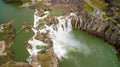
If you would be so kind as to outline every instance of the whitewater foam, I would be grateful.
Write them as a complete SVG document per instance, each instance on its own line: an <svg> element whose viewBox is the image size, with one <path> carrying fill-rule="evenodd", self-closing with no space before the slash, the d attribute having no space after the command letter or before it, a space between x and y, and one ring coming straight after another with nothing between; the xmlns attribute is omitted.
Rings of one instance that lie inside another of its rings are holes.
<svg viewBox="0 0 120 67"><path fill-rule="evenodd" d="M55 53L60 60L62 57L67 58L67 53L69 48L70 49L75 50L76 49L80 51L81 52L85 53L85 54L89 53L89 49L84 45L80 45L82 44L72 36L70 33L72 30L72 22L70 17L73 16L78 19L75 13L72 13L68 16L60 16L55 18L57 18L59 23L57 24L53 24L50 26L46 25L45 23L44 27L45 25L45 28L37 30L35 29L39 24L40 22L39 21L45 18L49 15L49 12L48 11L44 12L45 14L44 16L40 17L36 15L38 11L37 10L34 14L34 28L31 29L33 30L35 34L32 38L32 39L27 42L30 43L32 47L32 49L27 49L31 56L32 55L38 55L38 52L42 50L41 49L37 49L36 47L37 45L41 46L41 44L47 45L46 44L39 40L36 40L35 37L36 36L38 31L41 33L46 33L44 32L49 31L49 36L53 42L53 48ZM51 22L53 22L52 20Z"/></svg>

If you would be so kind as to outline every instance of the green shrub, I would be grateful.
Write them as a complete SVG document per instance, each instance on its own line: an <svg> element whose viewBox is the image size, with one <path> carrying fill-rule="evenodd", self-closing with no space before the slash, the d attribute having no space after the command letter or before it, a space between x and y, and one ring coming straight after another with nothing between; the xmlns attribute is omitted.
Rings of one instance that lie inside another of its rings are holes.
<svg viewBox="0 0 120 67"><path fill-rule="evenodd" d="M107 7L107 6L106 2L105 4L103 0L88 0L92 3L91 4L100 9L100 10L104 12L106 7Z"/></svg>
<svg viewBox="0 0 120 67"><path fill-rule="evenodd" d="M105 19L109 17L105 14L102 14L102 19Z"/></svg>
<svg viewBox="0 0 120 67"><path fill-rule="evenodd" d="M90 13L92 13L94 9L93 7L86 3L85 5L85 9Z"/></svg>
<svg viewBox="0 0 120 67"><path fill-rule="evenodd" d="M58 16L62 15L63 11L60 9L52 9L54 10L50 10L50 15L57 16Z"/></svg>

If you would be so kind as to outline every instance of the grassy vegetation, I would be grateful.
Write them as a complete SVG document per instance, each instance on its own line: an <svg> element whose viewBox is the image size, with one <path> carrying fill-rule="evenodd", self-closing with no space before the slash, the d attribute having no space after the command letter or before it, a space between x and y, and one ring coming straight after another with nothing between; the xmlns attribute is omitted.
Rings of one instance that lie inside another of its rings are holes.
<svg viewBox="0 0 120 67"><path fill-rule="evenodd" d="M102 14L102 18L105 19L109 17L105 14Z"/></svg>
<svg viewBox="0 0 120 67"><path fill-rule="evenodd" d="M107 4L102 1L104 0L88 0L92 3L91 4L100 9L100 10L104 12L107 5Z"/></svg>
<svg viewBox="0 0 120 67"><path fill-rule="evenodd" d="M23 3L30 2L32 1L30 0L21 0Z"/></svg>
<svg viewBox="0 0 120 67"><path fill-rule="evenodd" d="M46 6L44 2L40 1L38 2L36 2L33 6L38 9L44 8Z"/></svg>
<svg viewBox="0 0 120 67"><path fill-rule="evenodd" d="M85 1L83 0L78 0L80 3Z"/></svg>
<svg viewBox="0 0 120 67"><path fill-rule="evenodd" d="M50 15L54 16L58 16L62 15L63 11L62 9L52 9L54 10L50 10Z"/></svg>
<svg viewBox="0 0 120 67"><path fill-rule="evenodd" d="M88 4L86 2L85 4L85 9L90 13L92 13L94 10L94 8Z"/></svg>
<svg viewBox="0 0 120 67"><path fill-rule="evenodd" d="M20 2L9 2L11 3L7 3L10 5L16 7L21 6L23 4Z"/></svg>

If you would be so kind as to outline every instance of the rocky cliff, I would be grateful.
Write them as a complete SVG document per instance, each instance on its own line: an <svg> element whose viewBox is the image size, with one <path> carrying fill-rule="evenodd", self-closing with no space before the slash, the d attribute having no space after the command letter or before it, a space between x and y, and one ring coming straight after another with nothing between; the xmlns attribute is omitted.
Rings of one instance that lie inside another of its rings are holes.
<svg viewBox="0 0 120 67"><path fill-rule="evenodd" d="M73 25L73 29L79 29L84 31L88 33L96 36L102 39L106 42L110 44L110 45L114 47L114 49L118 51L118 55L120 59L120 28L119 24L111 19L106 20L104 21L91 14L87 13L86 11L82 11L81 13L82 14L78 16L79 18L78 22L77 20L76 22L77 19L73 19L72 21Z"/></svg>

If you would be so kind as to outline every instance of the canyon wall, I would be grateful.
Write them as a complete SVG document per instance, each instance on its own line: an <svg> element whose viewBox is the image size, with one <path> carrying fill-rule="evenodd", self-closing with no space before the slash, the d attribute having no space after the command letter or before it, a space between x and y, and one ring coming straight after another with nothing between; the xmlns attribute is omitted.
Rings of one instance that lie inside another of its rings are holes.
<svg viewBox="0 0 120 67"><path fill-rule="evenodd" d="M120 28L119 24L115 22L111 19L108 19L103 21L102 19L98 18L95 16L91 14L89 14L85 11L82 11L81 15L79 16L79 20L77 21L78 20L73 18L72 22L73 26L73 29L79 29L84 31L88 33L96 36L104 40L104 41L108 43L115 48L118 52L118 57L120 54Z"/></svg>

